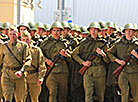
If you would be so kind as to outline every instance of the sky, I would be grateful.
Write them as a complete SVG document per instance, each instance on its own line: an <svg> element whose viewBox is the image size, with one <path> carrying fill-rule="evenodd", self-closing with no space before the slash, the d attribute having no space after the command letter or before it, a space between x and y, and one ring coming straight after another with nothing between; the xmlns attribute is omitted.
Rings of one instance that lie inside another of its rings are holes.
<svg viewBox="0 0 138 102"><path fill-rule="evenodd" d="M65 7L72 9L73 15L73 22L81 26L86 25L84 26L88 26L92 21L111 21L115 22L115 24L121 27L122 26L127 23L138 23L138 0L65 0ZM57 9L57 6L58 0L42 0L41 6L44 8L42 9L35 7L35 22L40 22L38 21L45 23L52 24L54 21L54 13ZM38 0L35 0L35 2L38 2Z"/></svg>

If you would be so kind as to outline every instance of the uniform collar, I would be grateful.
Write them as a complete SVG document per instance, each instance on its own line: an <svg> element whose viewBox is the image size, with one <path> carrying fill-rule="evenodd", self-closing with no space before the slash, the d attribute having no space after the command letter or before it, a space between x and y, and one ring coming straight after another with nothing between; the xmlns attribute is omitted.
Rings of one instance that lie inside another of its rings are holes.
<svg viewBox="0 0 138 102"><path fill-rule="evenodd" d="M10 41L10 45L15 46L17 44L18 40L13 43Z"/></svg>

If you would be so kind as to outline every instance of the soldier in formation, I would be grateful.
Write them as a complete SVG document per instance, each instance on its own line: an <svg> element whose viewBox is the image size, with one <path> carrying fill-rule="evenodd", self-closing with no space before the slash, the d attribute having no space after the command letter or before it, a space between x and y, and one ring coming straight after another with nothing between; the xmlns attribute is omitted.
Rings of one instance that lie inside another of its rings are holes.
<svg viewBox="0 0 138 102"><path fill-rule="evenodd" d="M137 89L138 81L137 79L138 73L137 67L138 63L137 59L138 59L137 49L138 43L137 39L138 31L138 25L130 23L125 25L124 27L118 27L115 23L111 21L107 22L102 21L96 22L92 22L88 27L84 26L80 27L76 24L64 21L62 22L54 22L51 27L49 24L44 24L40 22L36 23L32 22L26 23L22 23L17 26L16 25L12 25L8 22L0 23L0 56L1 76L1 80L0 99L4 96L5 102L11 102L14 94L15 101L20 102L62 102L129 102L138 102L138 87ZM118 67L123 68L118 75L113 74ZM130 59L128 61L124 60L129 56ZM29 94L31 100L26 99ZM85 70L82 68L86 68Z"/></svg>

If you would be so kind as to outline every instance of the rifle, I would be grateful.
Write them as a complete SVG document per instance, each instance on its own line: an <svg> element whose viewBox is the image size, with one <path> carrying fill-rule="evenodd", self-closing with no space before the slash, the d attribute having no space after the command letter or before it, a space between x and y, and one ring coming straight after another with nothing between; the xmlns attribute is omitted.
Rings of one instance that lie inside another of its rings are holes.
<svg viewBox="0 0 138 102"><path fill-rule="evenodd" d="M55 56L54 57L51 61L54 63L57 62L60 57L64 57L59 53ZM47 68L46 77L48 77L49 73L52 71L53 67L48 66ZM71 41L67 47L63 49L66 50L73 44L73 41Z"/></svg>
<svg viewBox="0 0 138 102"><path fill-rule="evenodd" d="M100 55L96 52L94 53L90 56L88 57L88 61L92 61L91 62L94 60L96 56L98 56ZM79 71L80 74L83 75L84 75L85 71L89 68L87 66L83 66ZM100 47L98 48L102 49L108 42L104 42L104 44Z"/></svg>
<svg viewBox="0 0 138 102"><path fill-rule="evenodd" d="M114 77L118 77L121 72L125 67L129 60L133 57L136 58L131 54L130 54L123 59L125 61L125 65L122 66L122 65L117 68L112 74L116 76ZM137 47L135 50L136 52L138 49Z"/></svg>

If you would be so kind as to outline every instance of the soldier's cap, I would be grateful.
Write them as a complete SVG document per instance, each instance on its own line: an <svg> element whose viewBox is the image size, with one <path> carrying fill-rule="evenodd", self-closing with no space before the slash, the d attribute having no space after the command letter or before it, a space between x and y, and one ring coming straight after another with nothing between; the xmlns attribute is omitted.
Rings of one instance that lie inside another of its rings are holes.
<svg viewBox="0 0 138 102"><path fill-rule="evenodd" d="M124 34L126 29L131 29L135 31L136 30L134 26L134 24L130 23L126 24L125 23L123 31L122 31Z"/></svg>
<svg viewBox="0 0 138 102"><path fill-rule="evenodd" d="M45 24L43 25L46 31L50 31L51 27L51 25L49 24Z"/></svg>
<svg viewBox="0 0 138 102"><path fill-rule="evenodd" d="M51 30L54 28L61 28L59 29L64 30L63 26L62 26L61 22L56 21L56 22L53 23L50 29Z"/></svg>
<svg viewBox="0 0 138 102"><path fill-rule="evenodd" d="M115 29L116 27L115 23L113 21L109 21L105 24L107 24L107 26Z"/></svg>
<svg viewBox="0 0 138 102"><path fill-rule="evenodd" d="M26 23L22 22L22 23L18 25L17 29L19 30L21 26L26 27L27 27L27 31L28 30L30 29L28 23Z"/></svg>
<svg viewBox="0 0 138 102"><path fill-rule="evenodd" d="M27 37L31 38L31 37L30 33L26 30L21 32L21 37Z"/></svg>
<svg viewBox="0 0 138 102"><path fill-rule="evenodd" d="M87 29L88 30L91 28L95 28L99 30L100 31L101 30L101 26L100 25L97 21L95 21L91 22L91 23Z"/></svg>
<svg viewBox="0 0 138 102"><path fill-rule="evenodd" d="M66 21L62 21L61 23L64 28L69 28L70 30L70 26L68 22Z"/></svg>
<svg viewBox="0 0 138 102"><path fill-rule="evenodd" d="M101 30L103 30L106 29L104 30L108 29L108 27L106 23L107 22L101 21L97 22L100 24Z"/></svg>
<svg viewBox="0 0 138 102"><path fill-rule="evenodd" d="M89 34L89 31L88 31L86 26L81 26L83 27L80 27L82 35L83 34Z"/></svg>
<svg viewBox="0 0 138 102"><path fill-rule="evenodd" d="M138 32L138 24L134 23L134 27L136 31L137 30Z"/></svg>
<svg viewBox="0 0 138 102"><path fill-rule="evenodd" d="M18 30L17 27L16 27L13 25L12 24L9 28L9 31L15 31L16 34L18 34Z"/></svg>
<svg viewBox="0 0 138 102"><path fill-rule="evenodd" d="M76 30L75 24L73 23L69 23L70 29L72 30Z"/></svg>
<svg viewBox="0 0 138 102"><path fill-rule="evenodd" d="M10 25L11 26L10 22L5 22L2 24L2 28L4 29L6 29L4 28L9 29Z"/></svg>

